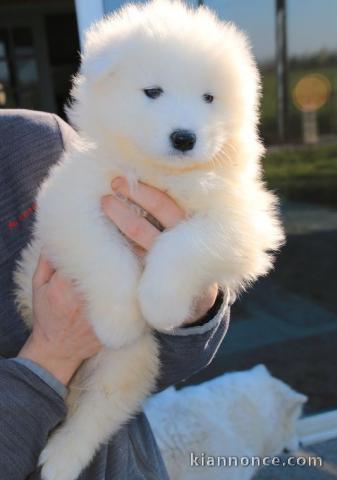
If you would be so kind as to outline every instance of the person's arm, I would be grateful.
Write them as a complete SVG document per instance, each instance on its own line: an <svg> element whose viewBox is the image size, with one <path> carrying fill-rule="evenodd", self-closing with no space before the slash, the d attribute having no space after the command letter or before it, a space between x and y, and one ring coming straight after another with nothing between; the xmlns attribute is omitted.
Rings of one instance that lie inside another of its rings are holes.
<svg viewBox="0 0 337 480"><path fill-rule="evenodd" d="M0 477L9 480L24 480L35 470L39 455L46 443L49 434L63 419L66 413L64 399L67 394L66 386L83 360L95 354L101 347L83 313L83 301L68 282L55 272L47 261L41 256L33 281L33 296L34 318L32 333L16 358L0 359Z"/></svg>
<svg viewBox="0 0 337 480"><path fill-rule="evenodd" d="M0 359L0 478L8 480L26 480L35 469L39 455L47 440L49 433L62 421L66 414L66 407L62 397L42 379L25 366L18 363L13 359Z"/></svg>
<svg viewBox="0 0 337 480"><path fill-rule="evenodd" d="M196 324L178 328L169 333L155 332L160 345L160 360L161 368L159 377L156 383L156 393L168 387L176 384L187 379L210 364L214 357L228 329L230 317L230 305L231 303L228 292L220 291L213 306L204 317L196 321Z"/></svg>

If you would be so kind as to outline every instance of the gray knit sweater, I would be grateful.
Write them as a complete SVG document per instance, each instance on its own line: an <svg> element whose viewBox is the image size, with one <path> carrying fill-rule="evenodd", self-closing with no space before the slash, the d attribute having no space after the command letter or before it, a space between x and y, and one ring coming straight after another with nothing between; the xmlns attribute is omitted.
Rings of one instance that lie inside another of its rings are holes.
<svg viewBox="0 0 337 480"><path fill-rule="evenodd" d="M28 334L15 310L12 292L13 288L12 275L15 261L20 251L29 240L34 216L34 200L38 186L46 175L50 166L58 161L65 147L75 134L67 124L52 114L19 110L1 110L0 115L0 480L36 480L41 477L36 469L37 459L47 440L49 433L65 418L66 408L64 401L65 389L55 378L42 368L31 362L19 362L14 358L26 339ZM168 478L164 465L145 415L140 413L120 430L109 442L101 448L90 465L80 476L80 480L139 480L143 479L164 480ZM216 303L199 325L175 330L174 334L158 334L162 367L157 386L158 391L185 379L208 364L213 357L227 330L229 318L228 300L220 293Z"/></svg>

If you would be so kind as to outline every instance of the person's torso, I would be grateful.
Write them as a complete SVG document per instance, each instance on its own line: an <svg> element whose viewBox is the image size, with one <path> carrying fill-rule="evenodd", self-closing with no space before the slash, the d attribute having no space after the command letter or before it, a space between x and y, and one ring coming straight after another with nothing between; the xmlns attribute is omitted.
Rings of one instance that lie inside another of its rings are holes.
<svg viewBox="0 0 337 480"><path fill-rule="evenodd" d="M29 334L16 311L14 302L12 274L21 249L30 241L34 217L35 199L39 186L47 174L50 167L58 161L63 152L63 144L59 126L54 116L37 112L17 111L1 111L0 116L0 357L15 357ZM114 436L107 445L102 447L89 466L81 475L79 480L167 480L168 478L164 465L150 427L144 414L140 413ZM28 480L40 480L40 475L38 470L30 476Z"/></svg>

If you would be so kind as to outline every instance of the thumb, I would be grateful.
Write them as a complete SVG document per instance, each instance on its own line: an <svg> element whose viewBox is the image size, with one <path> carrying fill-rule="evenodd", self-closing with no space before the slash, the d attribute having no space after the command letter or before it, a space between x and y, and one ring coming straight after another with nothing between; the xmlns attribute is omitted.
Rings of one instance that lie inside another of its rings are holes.
<svg viewBox="0 0 337 480"><path fill-rule="evenodd" d="M45 284L50 280L52 276L55 272L55 270L44 255L42 253L39 258L38 265L33 277L33 284L34 288L39 288Z"/></svg>

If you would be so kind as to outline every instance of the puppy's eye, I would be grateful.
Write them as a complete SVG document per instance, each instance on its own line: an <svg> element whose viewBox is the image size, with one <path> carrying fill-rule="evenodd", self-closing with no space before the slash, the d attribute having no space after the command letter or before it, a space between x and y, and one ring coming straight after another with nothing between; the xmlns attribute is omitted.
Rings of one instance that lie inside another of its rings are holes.
<svg viewBox="0 0 337 480"><path fill-rule="evenodd" d="M203 98L206 103L212 103L214 99L214 97L210 94L207 93L203 95Z"/></svg>
<svg viewBox="0 0 337 480"><path fill-rule="evenodd" d="M156 99L157 98L161 95L162 95L163 91L161 87L154 87L152 88L148 88L143 90L146 96L152 99Z"/></svg>

